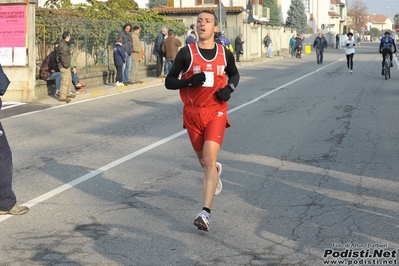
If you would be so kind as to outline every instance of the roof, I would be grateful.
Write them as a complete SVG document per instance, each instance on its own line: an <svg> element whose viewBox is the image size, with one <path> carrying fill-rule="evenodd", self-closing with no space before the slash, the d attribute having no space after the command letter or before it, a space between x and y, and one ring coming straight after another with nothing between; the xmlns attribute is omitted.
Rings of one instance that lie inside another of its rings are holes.
<svg viewBox="0 0 399 266"><path fill-rule="evenodd" d="M365 19L369 22L378 23L376 24L380 23L384 24L387 19L390 19L389 16L383 15L378 15L375 14L371 15L367 15L369 16Z"/></svg>
<svg viewBox="0 0 399 266"><path fill-rule="evenodd" d="M213 7L201 7L203 6L193 7L177 8L166 6L159 6L152 9L154 11L156 11L161 14L165 14L178 13L182 14L193 13L199 13L199 12L207 10L212 11L216 11L217 6ZM239 13L243 12L244 8L243 6L228 6L230 7L225 7L227 13Z"/></svg>
<svg viewBox="0 0 399 266"><path fill-rule="evenodd" d="M347 5L345 3L338 0L330 0L330 4L335 5Z"/></svg>

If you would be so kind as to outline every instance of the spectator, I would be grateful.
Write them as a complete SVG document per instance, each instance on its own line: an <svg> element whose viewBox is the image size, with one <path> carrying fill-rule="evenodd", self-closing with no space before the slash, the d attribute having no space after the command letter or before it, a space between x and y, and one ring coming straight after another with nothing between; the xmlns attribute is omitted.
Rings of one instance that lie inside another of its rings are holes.
<svg viewBox="0 0 399 266"><path fill-rule="evenodd" d="M296 42L295 35L293 35L290 40L290 47L291 51L291 55L293 58L296 53L295 44Z"/></svg>
<svg viewBox="0 0 399 266"><path fill-rule="evenodd" d="M123 66L126 62L126 54L124 48L122 44L122 38L117 36L116 41L116 42L113 49L114 63L117 72L116 79L116 84L114 84L118 87L120 86L124 86L123 79L123 73L122 75L123 70Z"/></svg>
<svg viewBox="0 0 399 266"><path fill-rule="evenodd" d="M56 50L58 46L58 42L55 42L53 51L48 55L46 57L42 63L40 70L40 79L48 81L53 80L55 80L55 90L56 88L55 96L59 96L60 87L61 83L61 73L58 67L57 63L56 54Z"/></svg>
<svg viewBox="0 0 399 266"><path fill-rule="evenodd" d="M339 34L336 34L335 38L336 40L335 49L339 49L339 45L340 39Z"/></svg>
<svg viewBox="0 0 399 266"><path fill-rule="evenodd" d="M240 62L240 55L243 54L243 45L244 41L242 39L242 35L241 33L236 37L235 42L235 46L236 58L236 62Z"/></svg>
<svg viewBox="0 0 399 266"><path fill-rule="evenodd" d="M270 33L267 33L267 34L264 39L263 41L265 46L267 50L267 57L270 58L272 57L272 45L273 45L272 41L270 37Z"/></svg>
<svg viewBox="0 0 399 266"><path fill-rule="evenodd" d="M188 44L197 42L195 31L192 31L190 35L186 38L186 45L188 45Z"/></svg>
<svg viewBox="0 0 399 266"><path fill-rule="evenodd" d="M133 40L133 45L132 66L132 83L135 84L139 83L143 83L144 82L140 80L139 75L139 63L141 62L142 58L142 48L139 36L140 36L140 32L141 30L139 26L134 26L133 28L133 32L132 36Z"/></svg>
<svg viewBox="0 0 399 266"><path fill-rule="evenodd" d="M231 52L233 52L234 51L232 45L230 41L226 36L226 32L225 31L221 31L219 35L219 39L222 45Z"/></svg>
<svg viewBox="0 0 399 266"><path fill-rule="evenodd" d="M122 75L124 85L131 84L129 76L132 60L133 47L132 30L132 26L129 22L123 26L122 31L119 33L118 37L122 38L122 44L124 48L126 56L126 62L123 66L123 70Z"/></svg>
<svg viewBox="0 0 399 266"><path fill-rule="evenodd" d="M323 62L323 54L325 49L327 49L328 45L327 40L323 37L322 33L319 33L314 42L313 46L316 50L317 64L322 64Z"/></svg>
<svg viewBox="0 0 399 266"><path fill-rule="evenodd" d="M303 43L302 36L297 35L295 45L296 49L295 47L296 53L296 58L297 58L301 59L301 55L303 47Z"/></svg>
<svg viewBox="0 0 399 266"><path fill-rule="evenodd" d="M162 74L163 60L164 54L162 51L162 44L166 36L167 32L167 29L164 25L161 30L157 36L154 43L153 54L157 57L156 68L156 75L158 78L162 78L164 77Z"/></svg>
<svg viewBox="0 0 399 266"><path fill-rule="evenodd" d="M170 29L169 31L168 29L168 36L164 41L162 45L162 51L164 52L166 60L165 64L168 64L167 74L165 71L165 74L166 77L170 69L173 64L173 62L179 49L182 45L181 41L179 39L175 37L174 31Z"/></svg>
<svg viewBox="0 0 399 266"><path fill-rule="evenodd" d="M22 206L16 203L16 196L12 188L13 166L12 158L12 154L5 132L0 121L0 215L21 215L26 213L30 210L27 206ZM9 84L9 81L5 78L0 80L2 85L6 88ZM2 102L0 97L0 108L1 110Z"/></svg>
<svg viewBox="0 0 399 266"><path fill-rule="evenodd" d="M60 97L59 100L68 103L72 100L70 99L75 97L77 95L71 94L71 90L72 80L70 69L71 61L71 54L70 50L69 43L71 37L69 32L63 32L62 39L59 44L56 50L56 55L57 63L61 73Z"/></svg>
<svg viewBox="0 0 399 266"><path fill-rule="evenodd" d="M86 91L81 88L87 85L87 83L82 81L81 81L77 73L77 69L75 65L71 63L72 84L74 85L75 93L80 94L86 93Z"/></svg>
<svg viewBox="0 0 399 266"><path fill-rule="evenodd" d="M194 32L194 36L195 34L194 27L195 29L195 25L193 24L191 24L189 28L189 29L186 34L186 38L190 36L194 30Z"/></svg>
<svg viewBox="0 0 399 266"><path fill-rule="evenodd" d="M58 46L58 41L54 45L54 49L44 60L41 67L40 72L40 78L47 81L51 80L55 80L56 91L54 96L58 98L60 94L61 74L57 64L56 54L56 50ZM77 73L76 67L72 63L71 72L72 78L72 82L75 88L75 93L79 94L87 92L80 87L86 86L86 83L79 80L79 77Z"/></svg>

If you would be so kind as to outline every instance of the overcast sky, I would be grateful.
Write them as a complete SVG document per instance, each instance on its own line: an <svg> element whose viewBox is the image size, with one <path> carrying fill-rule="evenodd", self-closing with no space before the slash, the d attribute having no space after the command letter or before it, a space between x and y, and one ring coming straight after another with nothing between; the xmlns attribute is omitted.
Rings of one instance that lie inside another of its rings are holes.
<svg viewBox="0 0 399 266"><path fill-rule="evenodd" d="M368 13L371 14L377 14L386 15L392 17L399 12L399 1L397 0L362 0L368 8ZM348 0L348 5L350 8L353 1L354 0Z"/></svg>

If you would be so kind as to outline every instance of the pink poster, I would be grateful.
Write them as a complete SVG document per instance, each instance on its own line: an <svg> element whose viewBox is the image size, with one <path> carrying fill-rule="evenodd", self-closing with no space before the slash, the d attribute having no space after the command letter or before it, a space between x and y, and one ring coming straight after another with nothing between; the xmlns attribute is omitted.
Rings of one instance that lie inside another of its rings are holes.
<svg viewBox="0 0 399 266"><path fill-rule="evenodd" d="M26 47L26 5L0 5L0 47Z"/></svg>

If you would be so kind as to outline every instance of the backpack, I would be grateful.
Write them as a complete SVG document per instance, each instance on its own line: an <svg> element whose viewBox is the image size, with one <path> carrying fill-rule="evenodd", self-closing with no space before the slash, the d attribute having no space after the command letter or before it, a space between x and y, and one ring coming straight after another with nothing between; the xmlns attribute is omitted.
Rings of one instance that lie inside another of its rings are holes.
<svg viewBox="0 0 399 266"><path fill-rule="evenodd" d="M266 36L265 36L263 41L265 46L268 47L270 44L270 38L269 38Z"/></svg>

